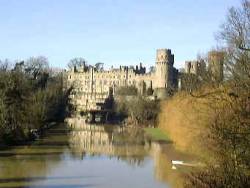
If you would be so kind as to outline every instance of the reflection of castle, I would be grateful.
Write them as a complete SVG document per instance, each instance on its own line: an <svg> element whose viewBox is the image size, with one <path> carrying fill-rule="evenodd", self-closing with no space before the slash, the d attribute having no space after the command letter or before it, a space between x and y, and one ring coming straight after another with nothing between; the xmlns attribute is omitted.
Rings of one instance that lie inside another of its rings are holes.
<svg viewBox="0 0 250 188"><path fill-rule="evenodd" d="M180 178L179 174L171 169L171 160L185 160L188 158L175 150L172 144L167 144L155 142L148 142L144 136L140 140L138 132L131 137L131 132L135 132L135 129L130 132L126 132L128 128L117 126L109 126L111 127L96 125L91 125L87 124L80 118L70 118L72 119L67 119L67 123L72 129L70 137L70 146L72 151L76 153L80 153L82 158L82 154L93 155L100 155L112 157L116 157L116 158L127 162L131 165L139 165L143 163L148 155L154 162L154 170L155 178L160 181L170 183L174 187L178 187L180 182Z"/></svg>
<svg viewBox="0 0 250 188"><path fill-rule="evenodd" d="M72 119L67 119L67 123L72 129L70 138L70 142L71 148L84 153L92 155L102 155L122 157L132 157L137 156L140 158L144 158L147 154L147 150L148 144L140 144L136 143L131 139L132 144L128 144L122 140L125 131L124 127L118 126L110 126L106 125L104 126L91 124L91 125L84 123L86 122L81 119L74 118L70 118ZM133 139L138 139L137 137Z"/></svg>

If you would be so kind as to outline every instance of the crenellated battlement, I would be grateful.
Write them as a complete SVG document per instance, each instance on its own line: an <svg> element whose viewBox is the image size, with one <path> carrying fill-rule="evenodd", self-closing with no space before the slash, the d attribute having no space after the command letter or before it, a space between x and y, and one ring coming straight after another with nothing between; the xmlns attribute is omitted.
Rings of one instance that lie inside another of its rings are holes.
<svg viewBox="0 0 250 188"><path fill-rule="evenodd" d="M100 69L99 70L92 66L83 65L77 68L75 67L65 73L66 83L66 87L70 87L73 86L74 90L71 97L72 101L76 107L77 111L81 111L94 110L100 108L99 103L104 103L105 99L98 97L101 94L105 94L106 98L107 97L116 93L117 88L122 87L128 87L132 86L136 87L139 93L143 94L150 93L147 91L157 91L158 87L165 91L166 89L174 84L174 80L173 76L178 76L173 74L176 70L173 66L174 61L174 57L170 49L157 49L155 71L148 73L147 74L146 69L141 63L136 66L121 66L118 68L112 68L108 70ZM162 96L155 92L155 96L158 98Z"/></svg>
<svg viewBox="0 0 250 188"><path fill-rule="evenodd" d="M157 50L156 59L156 63L162 64L167 63L169 63L173 64L174 62L174 55L172 53L170 49L159 49Z"/></svg>
<svg viewBox="0 0 250 188"><path fill-rule="evenodd" d="M185 72L181 73L174 67L174 56L170 49L158 49L156 52L156 62L152 72L148 73L142 63L136 66L119 66L119 68L113 68L112 66L110 70L97 69L93 66L84 65L77 68L75 67L65 73L66 87L74 86L74 90L71 97L80 110L95 109L99 108L97 104L101 103L101 101L105 101L105 98L111 95L115 95L118 87L129 87L131 86L136 87L140 94L145 94L154 91L154 96L158 98L163 98L167 96L169 91L170 91L177 87L182 88L182 75L195 75L199 77L207 71L204 60L189 61L185 62ZM221 52L212 51L209 55L208 61L209 65L209 69L216 80L223 80L223 68L224 54ZM105 96L104 98L97 96Z"/></svg>

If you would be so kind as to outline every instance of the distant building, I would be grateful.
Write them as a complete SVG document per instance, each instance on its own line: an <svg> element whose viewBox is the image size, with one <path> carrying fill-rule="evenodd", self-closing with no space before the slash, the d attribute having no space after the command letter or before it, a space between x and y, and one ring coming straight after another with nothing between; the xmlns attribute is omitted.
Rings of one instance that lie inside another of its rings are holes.
<svg viewBox="0 0 250 188"><path fill-rule="evenodd" d="M66 88L73 87L73 90L71 94L72 104L76 107L76 111L87 111L92 109L101 110L106 100L111 96L116 95L116 90L120 87L135 86L140 94L146 94L148 90L153 91L155 98L161 99L165 98L174 90L178 88L181 89L184 83L182 79L187 75L191 75L200 79L202 75L207 71L205 61L201 60L197 61L185 61L185 72L179 72L174 66L174 56L170 49L158 49L156 53L156 60L155 67L151 67L151 71L147 74L145 66L144 68L141 62L140 65L135 67L131 66L121 66L118 68L112 68L109 70L102 70L104 69L97 70L96 67L84 65L80 67L74 67L63 74ZM209 68L215 80L223 80L223 62L222 53L213 51L214 52L209 53Z"/></svg>
<svg viewBox="0 0 250 188"><path fill-rule="evenodd" d="M209 81L209 80L213 82L219 83L223 81L224 77L223 72L223 66L225 59L224 60L225 54L225 52L212 50L208 54L207 62L208 66L206 66L206 64L205 60L201 59L202 60L186 61L185 64L185 71L183 72L184 71L179 72L178 79L178 86L179 90L191 90L197 88L204 80Z"/></svg>
<svg viewBox="0 0 250 188"><path fill-rule="evenodd" d="M208 55L208 70L211 74L213 80L217 82L219 82L223 81L224 76L223 71L224 62L225 56L225 52L219 51L218 51L212 50L214 51L210 51Z"/></svg>
<svg viewBox="0 0 250 188"><path fill-rule="evenodd" d="M73 86L73 89L71 97L74 104L78 106L78 110L96 109L101 108L96 104L104 102L107 97L111 95L115 95L117 88L124 86L135 86L141 94L146 94L147 90L153 90L155 97L159 98L163 98L167 96L167 91L177 87L178 74L178 70L174 68L174 55L172 54L170 49L157 49L155 69L156 70L146 74L146 69L140 62L140 65L135 67L131 66L121 66L115 69L113 67L109 70L97 70L92 66L88 66L84 65L77 68L75 67L68 71L64 75L66 88Z"/></svg>
<svg viewBox="0 0 250 188"><path fill-rule="evenodd" d="M206 69L206 65L204 60L197 60L193 61L186 61L185 64L185 73L190 74L201 75L205 73Z"/></svg>

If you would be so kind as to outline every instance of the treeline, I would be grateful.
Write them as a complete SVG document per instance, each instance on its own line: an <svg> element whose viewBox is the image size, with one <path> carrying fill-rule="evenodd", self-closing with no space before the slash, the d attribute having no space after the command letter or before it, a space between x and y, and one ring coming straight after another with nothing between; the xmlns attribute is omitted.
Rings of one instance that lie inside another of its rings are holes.
<svg viewBox="0 0 250 188"><path fill-rule="evenodd" d="M126 87L121 87L116 91L115 110L118 116L121 120L125 120L127 124L133 125L136 126L155 126L156 124L158 114L160 109L159 102L159 101L153 99L153 100L148 96L144 96L139 94L136 87L132 86L128 86Z"/></svg>
<svg viewBox="0 0 250 188"><path fill-rule="evenodd" d="M48 60L43 57L33 57L27 60L13 64L8 61L0 61L0 143L7 144L18 144L31 139L33 135L31 131L42 131L50 122L62 120L64 115L67 101L67 92L63 92L63 80L62 73L54 71L55 70L49 68Z"/></svg>
<svg viewBox="0 0 250 188"><path fill-rule="evenodd" d="M160 127L169 134L172 139L179 149L186 150L200 157L200 161L203 165L197 167L190 173L186 174L184 187L210 188L217 187L225 187L229 188L250 187L250 37L250 1L244 0L240 8L230 8L226 21L222 27L219 35L221 43L227 45L222 48L225 53L225 61L224 68L225 78L223 82L216 83L214 80L205 80L199 83L199 87L194 87L188 92L183 91L174 96L171 100L167 101L162 104L160 119Z"/></svg>

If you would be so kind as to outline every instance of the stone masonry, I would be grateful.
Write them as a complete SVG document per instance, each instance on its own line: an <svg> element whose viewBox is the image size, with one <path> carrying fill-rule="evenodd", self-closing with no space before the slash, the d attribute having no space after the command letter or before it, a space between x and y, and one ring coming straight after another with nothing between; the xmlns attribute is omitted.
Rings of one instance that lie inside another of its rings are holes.
<svg viewBox="0 0 250 188"><path fill-rule="evenodd" d="M154 71L146 72L146 68L140 62L140 65L135 67L131 66L121 66L118 68L112 68L109 70L98 70L94 67L84 65L77 68L75 67L65 72L64 77L66 88L72 87L74 89L71 93L71 102L77 111L102 110L103 106L107 99L116 94L116 90L120 87L135 86L140 94L146 94L148 90L153 91L154 98L162 99L166 97L168 93L179 87L180 90L181 86L181 75L186 74L191 74L199 76L206 71L206 65L204 60L188 61L185 62L185 72L180 74L174 66L174 56L170 49L158 49L156 52L156 61ZM214 79L223 80L223 53L213 51L209 53L209 68L215 77Z"/></svg>
<svg viewBox="0 0 250 188"><path fill-rule="evenodd" d="M97 70L91 66L84 66L77 68L75 67L64 74L65 78L67 87L73 86L73 90L71 96L73 105L78 106L76 110L80 110L85 111L91 109L101 109L101 105L99 106L97 105L102 103L111 95L115 95L117 88L124 86L132 86L136 87L141 94L145 94L149 89L154 91L154 96L158 98L162 98L166 96L167 90L173 88L177 86L177 82L178 70L174 68L174 55L172 54L170 49L157 49L156 59L155 70L149 73L146 72L146 68L141 65L135 67L131 66L121 66L118 68L112 68L109 70Z"/></svg>

